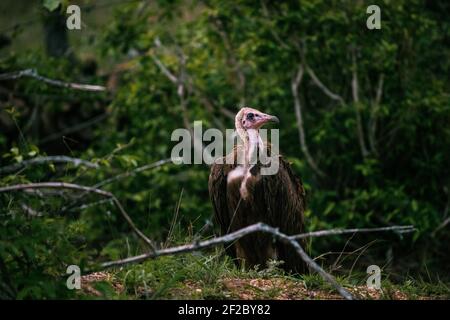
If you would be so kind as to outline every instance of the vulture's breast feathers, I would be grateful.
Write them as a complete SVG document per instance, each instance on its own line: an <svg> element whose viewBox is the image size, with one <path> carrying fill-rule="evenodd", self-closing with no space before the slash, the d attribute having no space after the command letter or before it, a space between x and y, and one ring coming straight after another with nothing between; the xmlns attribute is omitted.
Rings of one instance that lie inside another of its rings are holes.
<svg viewBox="0 0 450 320"><path fill-rule="evenodd" d="M265 146L263 155L260 150L258 150L260 158L265 160L263 164L260 160L253 164L246 164L237 159L243 159L244 155L242 146L238 146L234 148L232 153L216 162L215 166L221 166L223 175L226 179L227 191L228 194L235 194L239 190L239 196L246 200L251 200L255 188L262 183L265 179L269 179L273 176L278 175L278 170L274 171L272 174L268 174L262 170L270 168L274 168L278 169L280 167L280 155L270 155L270 146Z"/></svg>

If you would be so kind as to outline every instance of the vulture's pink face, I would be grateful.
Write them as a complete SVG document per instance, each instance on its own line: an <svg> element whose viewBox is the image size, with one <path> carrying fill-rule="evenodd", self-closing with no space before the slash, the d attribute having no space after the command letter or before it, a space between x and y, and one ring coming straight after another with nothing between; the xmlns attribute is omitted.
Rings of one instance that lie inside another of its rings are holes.
<svg viewBox="0 0 450 320"><path fill-rule="evenodd" d="M245 130L252 129L259 129L265 124L269 122L274 122L278 123L279 119L275 116L263 113L255 109L251 108L243 108L239 113L241 125Z"/></svg>

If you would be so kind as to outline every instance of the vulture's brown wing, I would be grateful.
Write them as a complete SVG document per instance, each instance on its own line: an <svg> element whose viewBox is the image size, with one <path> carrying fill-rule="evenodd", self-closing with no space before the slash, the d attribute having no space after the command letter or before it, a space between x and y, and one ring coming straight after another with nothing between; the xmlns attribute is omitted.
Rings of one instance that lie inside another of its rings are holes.
<svg viewBox="0 0 450 320"><path fill-rule="evenodd" d="M216 221L220 227L221 236L227 234L231 221L231 216L229 212L227 201L227 174L230 170L230 165L214 163L211 168L208 184L209 193L212 204L213 204L214 214ZM235 258L235 249L231 246L227 246L227 253L233 258Z"/></svg>
<svg viewBox="0 0 450 320"><path fill-rule="evenodd" d="M280 227L280 231L288 235L304 233L305 191L301 182L293 172L289 163L279 156L279 172L275 175L264 177L264 196L271 225ZM286 269L301 273L305 272L305 266L302 260L291 246L281 243L278 246L279 259L284 260ZM304 248L306 243L299 241L300 245Z"/></svg>

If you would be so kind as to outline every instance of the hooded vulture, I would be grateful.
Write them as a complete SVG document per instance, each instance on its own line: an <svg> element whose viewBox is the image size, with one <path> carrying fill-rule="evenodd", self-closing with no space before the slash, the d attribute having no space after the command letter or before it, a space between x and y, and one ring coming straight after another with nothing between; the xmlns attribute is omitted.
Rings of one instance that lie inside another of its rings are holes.
<svg viewBox="0 0 450 320"><path fill-rule="evenodd" d="M242 108L235 117L235 129L243 144L234 147L232 152L212 165L208 183L210 197L213 205L216 221L220 226L221 236L255 223L262 222L274 227L279 228L280 232L290 235L302 233L304 228L305 191L301 182L293 173L289 163L279 155L270 158L270 161L278 161L278 171L274 174L262 174L263 168L268 166L268 162L256 161L250 161L255 154L267 154L270 150L270 146L264 144L260 136L259 129L268 122L279 122L277 117L266 114L251 108ZM245 236L232 244L226 245L226 251L238 264L242 264L248 268L258 265L263 268L267 267L268 260L280 260L284 262L281 267L289 272L302 273L306 271L305 264L292 247L286 244L275 241L269 233L256 232ZM299 243L304 248L304 242L299 239Z"/></svg>

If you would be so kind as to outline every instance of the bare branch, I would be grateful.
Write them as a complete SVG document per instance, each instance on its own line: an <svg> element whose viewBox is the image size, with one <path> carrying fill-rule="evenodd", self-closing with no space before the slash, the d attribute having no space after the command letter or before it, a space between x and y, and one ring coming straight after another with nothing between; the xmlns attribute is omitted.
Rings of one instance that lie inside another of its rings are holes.
<svg viewBox="0 0 450 320"><path fill-rule="evenodd" d="M31 159L23 161L19 163L14 164L3 167L0 168L0 174L10 173L29 166L34 165L48 163L71 163L77 167L78 166L82 165L89 168L99 168L98 164L88 161L76 158L65 156L48 156L46 157L38 157Z"/></svg>
<svg viewBox="0 0 450 320"><path fill-rule="evenodd" d="M203 141L199 140L192 127L189 118L189 114L186 95L192 88L187 80L186 65L186 57L180 48L177 53L180 64L179 67L179 74L176 76L171 73L168 69L161 61L154 57L154 61L161 70L177 88L177 94L179 98L180 103L180 107L182 111L182 115L184 127L190 131L193 142L194 152L203 153L204 146ZM161 49L162 46L161 41L157 37L154 44Z"/></svg>
<svg viewBox="0 0 450 320"><path fill-rule="evenodd" d="M383 91L384 79L384 74L380 74L377 87L376 94L372 108L369 123L369 136L368 134L370 146L373 153L377 154L376 138L377 122L377 117L380 106Z"/></svg>
<svg viewBox="0 0 450 320"><path fill-rule="evenodd" d="M179 98L180 102L180 106L182 110L183 123L186 128L192 132L192 128L189 119L187 107L185 81L186 77L185 72L185 58L183 54L179 54L180 66L180 71L178 76L176 76L171 72L169 70L156 56L152 55L151 56L156 65L158 66L161 71L177 88L177 94ZM159 38L156 38L154 42L157 47L161 47L162 46Z"/></svg>
<svg viewBox="0 0 450 320"><path fill-rule="evenodd" d="M220 107L219 110L222 114L232 120L236 119L235 118L235 114L231 111L223 107Z"/></svg>
<svg viewBox="0 0 450 320"><path fill-rule="evenodd" d="M159 68L164 75L173 83L176 84L178 84L178 78L168 70L168 69L155 55L151 54L150 56L155 63Z"/></svg>
<svg viewBox="0 0 450 320"><path fill-rule="evenodd" d="M298 70L295 76L292 81L291 86L292 93L294 100L294 104L298 127L301 148L305 156L308 163L315 173L321 177L325 176L324 172L320 170L311 155L309 151L305 136L303 120L300 98L298 94L298 90L304 73L304 69L302 64L299 64Z"/></svg>
<svg viewBox="0 0 450 320"><path fill-rule="evenodd" d="M127 172L123 173L102 181L94 185L93 188L98 188L103 186L128 177L133 176L141 172L156 168L172 162L173 161L169 158L165 159L163 159L150 164L144 165Z"/></svg>
<svg viewBox="0 0 450 320"><path fill-rule="evenodd" d="M377 88L375 100L375 105L379 105L380 104L383 92L384 80L384 74L380 74Z"/></svg>
<svg viewBox="0 0 450 320"><path fill-rule="evenodd" d="M179 98L180 102L180 106L182 110L183 120L184 127L191 131L192 131L187 112L187 109L185 93L185 85L184 81L186 77L184 73L185 71L185 62L184 55L181 55L180 59L180 73L177 77L171 72L169 70L157 57L152 54L151 53L151 57L160 70L177 88L177 94ZM160 48L162 47L161 42L157 37L154 42L157 47Z"/></svg>
<svg viewBox="0 0 450 320"><path fill-rule="evenodd" d="M8 73L0 74L0 81L3 80L16 79L24 77L30 77L46 83L55 86L63 87L77 90L90 91L98 92L99 91L106 91L105 86L74 83L51 79L40 75L38 73L35 69L24 69L26 70L17 71Z"/></svg>
<svg viewBox="0 0 450 320"><path fill-rule="evenodd" d="M308 64L306 60L307 47L305 39L300 42L295 42L294 44L300 56L301 61L306 71L316 86L323 91L325 95L326 95L333 100L338 101L342 105L346 104L345 103L344 99L338 94L332 92L319 78L313 70Z"/></svg>
<svg viewBox="0 0 450 320"><path fill-rule="evenodd" d="M114 204L133 230L149 247L153 252L156 248L152 241L143 234L135 225L117 198L110 192L95 188L91 187L78 185L69 183L59 182L45 182L41 183L34 183L13 185L0 188L0 193L6 192L19 191L31 189L53 188L54 189L69 189L93 193L111 199Z"/></svg>
<svg viewBox="0 0 450 320"><path fill-rule="evenodd" d="M227 57L228 63L233 71L234 71L238 79L235 83L238 90L241 96L240 105L243 106L246 104L245 87L246 89L246 77L242 69L242 66L235 55L234 51L235 51L232 45L228 35L225 30L225 29L221 20L217 18L213 19L213 24L217 32L220 36L224 45L225 49L228 53Z"/></svg>
<svg viewBox="0 0 450 320"><path fill-rule="evenodd" d="M73 212L81 210L84 210L88 208L94 207L94 206L106 203L109 203L113 201L110 199L102 199L102 200L91 202L92 203L83 204L77 207L72 208L66 211Z"/></svg>
<svg viewBox="0 0 450 320"><path fill-rule="evenodd" d="M40 217L44 215L44 214L35 210L29 206L25 204L21 204L21 207L24 211L27 216L32 217Z"/></svg>
<svg viewBox="0 0 450 320"><path fill-rule="evenodd" d="M352 50L352 78L351 82L352 92L353 101L356 103L359 103L359 89L358 74L357 70L356 57L355 50Z"/></svg>
<svg viewBox="0 0 450 320"><path fill-rule="evenodd" d="M133 176L141 172L162 166L173 161L170 159L163 159L150 164L144 165L127 172L123 173L117 175L102 181L91 187L93 188L99 188L117 181L128 177ZM61 210L63 212L67 211L71 211L77 203L77 201L85 196L90 192L84 192L79 195L70 203L64 206Z"/></svg>
<svg viewBox="0 0 450 320"><path fill-rule="evenodd" d="M179 59L181 63L180 70L180 74L177 76L172 73L161 61L155 55L151 54L150 55L153 60L160 70L173 84L177 86L177 94L179 95L181 107L185 110L187 110L186 102L184 95L186 90L195 94L200 100L208 111L208 112L213 113L214 106L210 99L194 84L192 80L189 76L186 71L185 64L185 56L179 48ZM219 112L230 119L234 120L234 113L221 106L218 108ZM156 38L154 42L157 48L164 48L159 38ZM224 128L223 124L219 121L215 117L214 120L219 127ZM187 128L191 127L188 120L186 124L186 120L184 116L184 123Z"/></svg>
<svg viewBox="0 0 450 320"><path fill-rule="evenodd" d="M329 97L334 100L338 101L341 105L345 104L343 98L339 95L334 93L326 86L323 83L317 76L313 70L307 65L306 66L306 70L308 74L316 85L318 87Z"/></svg>
<svg viewBox="0 0 450 320"><path fill-rule="evenodd" d="M405 226L394 226L375 228L364 228L342 229L338 229L322 230L291 236L289 238L295 239L299 239L312 237L316 237L345 234L362 233L378 232L387 231L396 231L400 233L406 233L415 231L414 226L410 225Z"/></svg>
<svg viewBox="0 0 450 320"><path fill-rule="evenodd" d="M283 242L292 246L310 268L318 273L327 281L332 284L341 295L345 298L350 300L354 299L351 294L336 282L336 281L331 275L327 273L311 258L307 255L297 241L278 231L279 230L262 223L257 223L223 236L200 242L164 249L158 250L140 255L131 257L125 259L102 263L101 268L107 268L121 266L127 264L141 262L147 259L154 258L161 256L175 254L191 252L219 245L237 240L249 234L256 232L263 232L268 233Z"/></svg>
<svg viewBox="0 0 450 320"><path fill-rule="evenodd" d="M189 77L186 73L186 85L189 91L190 91L200 99L200 100L208 111L212 113L214 112L214 108L217 108L219 112L227 118L233 120L233 122L235 118L235 114L233 112L222 106L218 106L218 107L212 102L200 88L194 84L191 77ZM218 119L214 118L213 120L219 125L217 126L223 128L224 130L224 127L222 123L218 123Z"/></svg>
<svg viewBox="0 0 450 320"><path fill-rule="evenodd" d="M450 217L449 217L443 221L432 233L433 238L434 237L438 231L439 231L444 228L449 224L450 224Z"/></svg>
<svg viewBox="0 0 450 320"><path fill-rule="evenodd" d="M356 118L357 128L358 140L360 145L361 153L364 158L368 156L369 154L368 150L365 143L361 114L359 109L360 105L359 96L359 86L357 68L356 55L354 47L351 51L352 55L352 82L351 80L352 93L354 104Z"/></svg>
<svg viewBox="0 0 450 320"><path fill-rule="evenodd" d="M194 241L197 241L201 239L199 238L203 235L215 225L213 223L214 217L212 214L210 217L206 219L204 225L195 233L193 237Z"/></svg>
<svg viewBox="0 0 450 320"><path fill-rule="evenodd" d="M92 118L87 120L87 121L79 123L71 127L65 129L59 132L55 133L43 138L39 142L40 145L50 142L59 138L66 135L83 130L97 123L102 121L108 117L109 115L108 113L104 113Z"/></svg>
<svg viewBox="0 0 450 320"><path fill-rule="evenodd" d="M276 31L276 30L273 26L269 26L269 30L274 38L281 47L287 50L290 50L291 48L286 42L282 40L280 36ZM270 21L272 21L271 16L270 18L269 12L266 5L265 0L261 0L261 5L264 16Z"/></svg>
<svg viewBox="0 0 450 320"><path fill-rule="evenodd" d="M195 137L189 118L189 114L187 106L186 92L185 83L186 76L185 65L185 61L184 56L181 56L179 60L180 60L180 73L178 77L179 80L177 86L177 93L179 97L180 102L180 106L182 110L183 121L184 125L191 133L193 138L194 146L196 146L195 141Z"/></svg>
<svg viewBox="0 0 450 320"><path fill-rule="evenodd" d="M436 233L443 229L444 228L449 224L450 224L450 217L447 217L450 209L450 196L448 188L445 185L443 188L444 193L447 195L447 202L443 213L444 221L431 233L432 237L435 237Z"/></svg>

